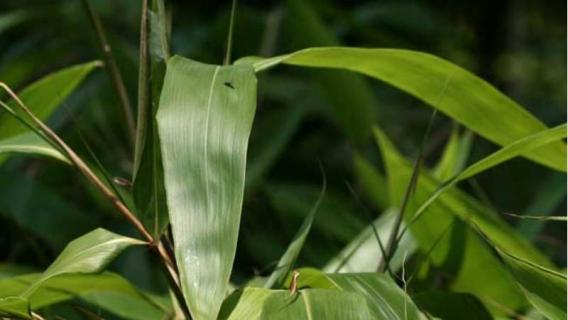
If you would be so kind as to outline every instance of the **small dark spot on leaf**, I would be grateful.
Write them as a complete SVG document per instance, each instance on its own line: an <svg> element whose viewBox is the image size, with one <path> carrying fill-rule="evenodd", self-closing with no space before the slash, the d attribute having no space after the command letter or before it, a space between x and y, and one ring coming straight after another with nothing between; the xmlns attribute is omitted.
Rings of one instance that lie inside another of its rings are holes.
<svg viewBox="0 0 568 320"><path fill-rule="evenodd" d="M235 89L232 83L233 82L227 81L229 82L224 82L224 85L232 89Z"/></svg>

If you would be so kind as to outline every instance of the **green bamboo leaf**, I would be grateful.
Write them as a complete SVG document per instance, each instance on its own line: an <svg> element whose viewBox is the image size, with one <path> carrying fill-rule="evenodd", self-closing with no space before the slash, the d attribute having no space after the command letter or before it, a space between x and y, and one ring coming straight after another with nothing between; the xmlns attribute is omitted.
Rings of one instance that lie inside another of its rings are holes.
<svg viewBox="0 0 568 320"><path fill-rule="evenodd" d="M256 79L251 66L216 66L203 64L179 57L173 57L168 63L157 119L161 147L168 207L175 245L175 251L186 301L194 318L198 320L216 318L227 289L235 254L243 199L247 145L256 106Z"/></svg>
<svg viewBox="0 0 568 320"><path fill-rule="evenodd" d="M471 131L467 131L462 135L459 134L456 127L454 127L451 133L450 138L439 161L433 171L436 178L443 181L451 178L458 174L465 168L470 151L473 138Z"/></svg>
<svg viewBox="0 0 568 320"><path fill-rule="evenodd" d="M433 202L447 190L460 181L464 180L478 174L495 166L522 154L557 141L566 137L567 133L565 124L520 139L504 147L469 166L456 176L442 184L421 206L414 215L414 220L418 219ZM493 240L500 245L503 245L501 241ZM488 236L491 238L493 234L489 233ZM382 134L377 131L377 135ZM377 139L381 139L379 136Z"/></svg>
<svg viewBox="0 0 568 320"><path fill-rule="evenodd" d="M289 291L247 287L241 291L237 292L229 297L223 306L219 319L230 320L248 319L253 320L271 320L290 319L305 320L318 319L341 320L356 320L379 319L372 316L367 302L360 294L352 292L345 292L337 290L315 289L302 290L292 296Z"/></svg>
<svg viewBox="0 0 568 320"><path fill-rule="evenodd" d="M15 316L20 317L26 319L31 319L28 300L20 297L7 297L5 298L0 298L0 316Z"/></svg>
<svg viewBox="0 0 568 320"><path fill-rule="evenodd" d="M77 65L63 69L48 75L30 85L21 91L18 95L20 99L24 102L39 119L46 120L65 99L80 85L84 78L96 68L102 66L99 61L95 61ZM0 116L0 139L9 138L29 131L14 118L10 114L2 113ZM8 104L18 112L22 112L19 108L15 106L15 101Z"/></svg>
<svg viewBox="0 0 568 320"><path fill-rule="evenodd" d="M326 181L324 176L324 180L321 193L316 202L304 220L300 228L285 252L279 261L275 269L264 285L265 288L281 288L287 276L291 271L302 248L310 230L316 213L325 193L326 185Z"/></svg>
<svg viewBox="0 0 568 320"><path fill-rule="evenodd" d="M430 260L433 265L439 267L452 277L451 290L472 293L480 298L496 314L500 314L498 309L494 308L494 303L498 303L513 309L526 306L526 300L518 288L511 274L503 266L493 252L470 226L474 223L510 252L545 265L550 265L549 261L535 248L504 221L468 195L455 188L450 188L425 211L421 218L415 221L408 229L417 241L422 251L427 253L431 248L432 244L444 234L450 225L450 230L430 255ZM386 164L393 204L400 200L412 173L412 164L401 155L383 133L376 130L383 158ZM432 193L438 189L439 183L427 173L422 171L405 219L409 223L418 205L424 202Z"/></svg>
<svg viewBox="0 0 568 320"><path fill-rule="evenodd" d="M13 302L22 301L22 304L11 308L12 315L14 311L26 314L28 307L34 311L78 297L83 300L94 304L115 314L122 315L123 306L122 302L126 300L131 305L136 306L140 310L144 310L150 315L164 314L164 310L154 303L125 279L115 273L106 273L91 275L76 274L70 275L62 275L49 279L27 298L17 297L30 286L38 281L42 275L38 273L19 276L0 280L0 312L11 313L1 302L4 298ZM107 301L110 294L116 301ZM142 316L137 319L144 319Z"/></svg>
<svg viewBox="0 0 568 320"><path fill-rule="evenodd" d="M421 313L408 295L400 288L396 284L390 277L385 274L373 272L374 273L355 273L333 274L326 274L315 269L306 268L298 270L297 286L300 288L307 287L312 288L333 289L360 294L363 299L367 301L370 312L374 319L421 319Z"/></svg>
<svg viewBox="0 0 568 320"><path fill-rule="evenodd" d="M29 287L26 291L21 294L22 297L29 297L45 282L50 279L59 275L71 273L94 273L102 271L111 261L125 249L133 245L140 245L145 244L145 242L113 233L101 228L98 228L70 242L57 258L44 272L40 278Z"/></svg>
<svg viewBox="0 0 568 320"><path fill-rule="evenodd" d="M252 64L257 72L283 63L297 66L342 69L364 74L383 81L411 94L441 111L480 135L500 145L506 145L524 137L548 129L545 125L516 103L486 82L467 71L449 62L429 54L405 50L391 49L372 49L332 47L306 49L289 54L266 59L252 58L241 60L238 64ZM558 141L523 154L525 157L559 171L566 171L566 144ZM444 98L439 102L439 92L445 92ZM452 78L444 91L448 77Z"/></svg>
<svg viewBox="0 0 568 320"><path fill-rule="evenodd" d="M566 314L567 306L566 300L567 292L567 282L565 273L560 273L497 249L497 251L511 270L527 298L535 308L548 318L552 320L557 320L566 319L567 313Z"/></svg>
<svg viewBox="0 0 568 320"><path fill-rule="evenodd" d="M28 132L0 140L0 153L11 154L24 154L34 156L38 155L52 158L69 164L69 161L63 154L33 132ZM0 162L6 157L4 156L0 156Z"/></svg>

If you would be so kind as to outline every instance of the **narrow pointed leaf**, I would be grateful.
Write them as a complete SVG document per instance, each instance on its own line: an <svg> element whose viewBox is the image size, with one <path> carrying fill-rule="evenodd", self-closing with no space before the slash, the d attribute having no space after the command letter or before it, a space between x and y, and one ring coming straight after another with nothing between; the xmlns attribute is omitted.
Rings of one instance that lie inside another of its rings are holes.
<svg viewBox="0 0 568 320"><path fill-rule="evenodd" d="M121 302L125 300L150 314L163 314L165 310L162 310L142 293L126 280L117 274L109 273L104 273L93 275L62 275L49 279L26 299L20 297L22 304L12 307L12 311L17 310L27 313L28 306L33 311L76 298L93 303L99 301L96 306L117 314L121 309ZM42 274L29 274L0 280L0 314L3 309L2 299L12 301L32 284L36 282L41 278ZM104 300L111 293L116 301L108 301Z"/></svg>
<svg viewBox="0 0 568 320"><path fill-rule="evenodd" d="M18 93L19 98L27 105L36 116L42 120L46 120L55 110L81 83L88 74L101 65L100 61L94 61L69 67L50 74L33 83ZM3 139L27 132L29 130L22 125L14 118L6 113L0 114L0 138ZM13 101L9 104L15 111L20 112L20 110Z"/></svg>
<svg viewBox="0 0 568 320"><path fill-rule="evenodd" d="M369 49L337 47L308 48L291 54L264 59L252 58L243 59L238 63L253 65L257 72L282 63L307 67L332 68L348 70L364 74L392 85L418 98L441 111L480 135L500 145L506 145L524 137L548 129L545 125L515 102L478 77L452 63L432 55L414 51L393 49ZM559 171L566 171L566 144L558 141L524 153L525 157ZM440 101L439 96L440 92L445 92L444 98ZM444 90L448 77L450 81Z"/></svg>
<svg viewBox="0 0 568 320"><path fill-rule="evenodd" d="M473 138L471 131L468 131L462 135L459 134L455 128L451 132L450 138L438 163L434 169L433 172L436 177L441 180L446 180L452 178L464 169L467 163L467 159L469 155Z"/></svg>
<svg viewBox="0 0 568 320"><path fill-rule="evenodd" d="M302 248L310 230L320 203L325 193L326 184L325 180L322 191L318 199L304 220L300 228L284 254L280 259L275 269L266 282L264 286L266 288L280 288L283 284L287 276L291 271Z"/></svg>
<svg viewBox="0 0 568 320"><path fill-rule="evenodd" d="M168 207L175 245L175 251L186 301L194 318L198 320L216 318L227 289L235 254L243 199L247 145L256 106L256 79L251 66L220 66L206 65L176 56L169 60L157 117L157 121L161 147Z"/></svg>
<svg viewBox="0 0 568 320"><path fill-rule="evenodd" d="M21 296L28 297L46 281L59 275L71 273L95 273L100 272L118 255L125 249L133 245L138 245L145 244L145 242L131 238L125 237L108 231L104 229L99 228L84 235L70 242L57 258L45 271L40 278L29 287Z"/></svg>

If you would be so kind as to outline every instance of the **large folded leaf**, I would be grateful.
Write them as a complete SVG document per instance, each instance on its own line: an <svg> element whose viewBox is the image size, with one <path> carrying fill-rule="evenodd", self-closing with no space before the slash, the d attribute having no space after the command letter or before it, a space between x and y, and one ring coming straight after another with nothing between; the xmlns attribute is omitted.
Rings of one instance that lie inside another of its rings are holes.
<svg viewBox="0 0 568 320"><path fill-rule="evenodd" d="M69 164L69 161L63 154L33 132L28 132L0 140L0 154L5 153L8 154L23 154L35 156L38 155L49 157ZM0 163L6 156L0 155Z"/></svg>
<svg viewBox="0 0 568 320"><path fill-rule="evenodd" d="M567 291L567 285L566 274L557 272L514 256L503 251L497 250L512 272L526 296L533 306L548 318L552 320L557 320L566 319L566 315L567 305L566 301Z"/></svg>
<svg viewBox="0 0 568 320"><path fill-rule="evenodd" d="M27 105L36 116L42 120L47 119L60 104L78 87L85 77L97 67L102 65L99 61L95 61L66 68L48 75L30 85L21 91L18 95L21 100ZM0 114L0 140L21 134L29 130L22 125L13 117L5 113ZM21 112L19 108L15 107L13 100L10 105L18 112Z"/></svg>
<svg viewBox="0 0 568 320"><path fill-rule="evenodd" d="M27 316L28 300L31 310L37 310L78 297L83 300L94 304L113 313L123 316L120 312L123 308L125 299L130 306L134 305L138 309L130 311L142 310L151 315L158 315L163 314L164 310L154 303L122 277L112 273L103 273L95 275L62 275L49 279L26 299L16 297L41 278L42 274L29 274L0 280L0 312L12 314L24 311L20 316ZM17 306L19 300L23 303L18 307L8 308L6 303L2 304L3 299L8 302L13 302ZM114 301L106 300L109 295L113 295ZM145 319L143 316L137 319Z"/></svg>
<svg viewBox="0 0 568 320"><path fill-rule="evenodd" d="M93 273L100 272L119 254L125 249L133 245L138 245L145 244L145 242L113 233L104 229L98 228L70 242L53 263L45 270L40 278L21 294L22 297L29 297L45 282L50 279L59 275L71 273Z"/></svg>
<svg viewBox="0 0 568 320"><path fill-rule="evenodd" d="M546 129L545 125L512 100L481 79L467 71L449 62L429 54L405 50L391 49L372 49L331 47L305 49L294 53L265 59L253 58L243 59L238 63L247 64L252 63L257 72L282 63L299 66L343 69L361 73L379 79L411 94L448 115L480 135L500 145L506 145L514 141ZM566 153L566 144L559 141L522 154L525 157L560 171L566 171L565 157Z"/></svg>
<svg viewBox="0 0 568 320"><path fill-rule="evenodd" d="M179 57L173 57L168 63L157 118L158 129L161 147L168 207L175 245L175 251L181 278L183 292L194 319L215 319L227 290L236 248L243 199L247 145L256 106L256 79L251 66L222 66L206 65Z"/></svg>
<svg viewBox="0 0 568 320"><path fill-rule="evenodd" d="M243 291L239 291L229 297L223 306L219 319L236 320L246 319L251 320L269 320L290 319L303 320L322 319L337 320L354 320L379 319L372 316L366 300L359 294L352 292L343 292L338 290L316 289L302 290L292 296L289 291L246 287Z"/></svg>
<svg viewBox="0 0 568 320"><path fill-rule="evenodd" d="M310 230L320 203L325 193L326 183L324 179L324 184L320 195L316 202L306 217L300 228L284 254L280 259L275 269L266 282L264 286L266 288L280 288L283 284L285 279L292 269L308 235Z"/></svg>

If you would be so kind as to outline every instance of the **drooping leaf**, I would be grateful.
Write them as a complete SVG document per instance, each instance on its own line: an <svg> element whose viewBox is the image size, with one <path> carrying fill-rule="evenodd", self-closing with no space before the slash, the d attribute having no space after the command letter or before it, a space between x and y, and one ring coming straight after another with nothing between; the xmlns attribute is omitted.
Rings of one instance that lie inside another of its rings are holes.
<svg viewBox="0 0 568 320"><path fill-rule="evenodd" d="M21 306L11 311L27 310L29 304L30 310L37 310L75 298L79 298L92 303L99 301L98 306L113 313L121 315L118 311L123 306L121 302L127 300L141 310L145 310L149 314L157 314L165 312L121 276L111 273L104 273L95 275L62 275L49 279L26 299L20 298L22 302ZM38 281L42 275L35 273L0 280L0 300L5 299L12 301L32 284ZM111 293L117 301L109 301L105 298ZM0 302L0 311L8 312Z"/></svg>
<svg viewBox="0 0 568 320"><path fill-rule="evenodd" d="M336 273L375 272L382 258L382 254L375 234L371 226L368 226L336 256L326 264L323 270L330 273ZM398 249L396 253L390 261L390 268L393 270L399 270L402 265L405 256L408 258L413 255L418 246L412 236L406 236L398 244ZM373 222L382 243L386 243L391 233L397 211L391 209L386 211L378 218Z"/></svg>
<svg viewBox="0 0 568 320"><path fill-rule="evenodd" d="M236 248L243 198L247 147L256 105L256 79L251 66L216 66L203 64L179 57L173 57L168 63L157 119L161 147L168 207L175 245L175 250L185 297L194 319L215 319L227 290Z"/></svg>
<svg viewBox="0 0 568 320"><path fill-rule="evenodd" d="M219 319L230 320L248 319L253 320L269 320L289 319L306 320L315 319L344 320L358 320L377 319L372 316L366 300L359 293L322 289L312 289L302 290L292 295L287 291L248 287L229 296L223 306Z"/></svg>
<svg viewBox="0 0 568 320"><path fill-rule="evenodd" d="M439 291L429 291L425 292L422 292L414 296L414 300L419 307L426 311L431 315L441 319L485 320L492 320L494 318L483 304L474 295L463 293L451 293Z"/></svg>
<svg viewBox="0 0 568 320"><path fill-rule="evenodd" d="M50 74L35 82L23 89L18 95L19 97L39 119L46 120L53 112L81 83L85 77L89 74L97 67L101 66L100 61L94 61L69 67ZM4 139L25 133L29 130L8 114L3 113L0 116L0 139ZM15 104L12 100L9 104L15 111L22 112Z"/></svg>
<svg viewBox="0 0 568 320"><path fill-rule="evenodd" d="M505 262L509 267L524 293L533 306L548 318L552 320L557 320L566 319L566 315L567 305L566 301L567 291L567 285L566 274L557 272L514 256L501 250L497 250Z"/></svg>
<svg viewBox="0 0 568 320"><path fill-rule="evenodd" d="M332 68L348 70L364 74L383 81L411 94L444 113L480 135L500 145L506 145L525 137L547 129L545 125L512 100L481 79L454 64L429 54L413 51L394 49L369 49L337 47L308 48L291 54L264 59L247 57L237 64L252 64L257 72L277 65L281 63L307 67ZM559 171L566 171L566 144L560 140L521 154L525 157ZM440 92L444 92L444 97L440 100Z"/></svg>
<svg viewBox="0 0 568 320"><path fill-rule="evenodd" d="M49 157L69 164L69 160L58 150L32 132L28 132L0 140L0 153L11 154L25 154L33 156L39 155ZM5 155L0 155L0 162L5 159Z"/></svg>
<svg viewBox="0 0 568 320"><path fill-rule="evenodd" d="M385 178L382 173L375 169L370 162L361 155L357 154L354 159L354 167L355 173L360 184L367 197L376 204L378 208L385 209L389 207L388 185Z"/></svg>
<svg viewBox="0 0 568 320"><path fill-rule="evenodd" d="M133 245L138 245L145 244L145 242L116 234L101 228L98 228L70 242L51 265L45 270L40 278L21 294L22 297L29 297L45 282L50 279L59 275L71 273L93 273L100 272L118 255L125 249Z"/></svg>
<svg viewBox="0 0 568 320"><path fill-rule="evenodd" d="M324 182L320 196L304 220L300 228L285 252L277 264L275 269L264 285L265 288L281 288L287 276L291 271L302 248L310 230L320 203L325 194L326 182L324 177Z"/></svg>

